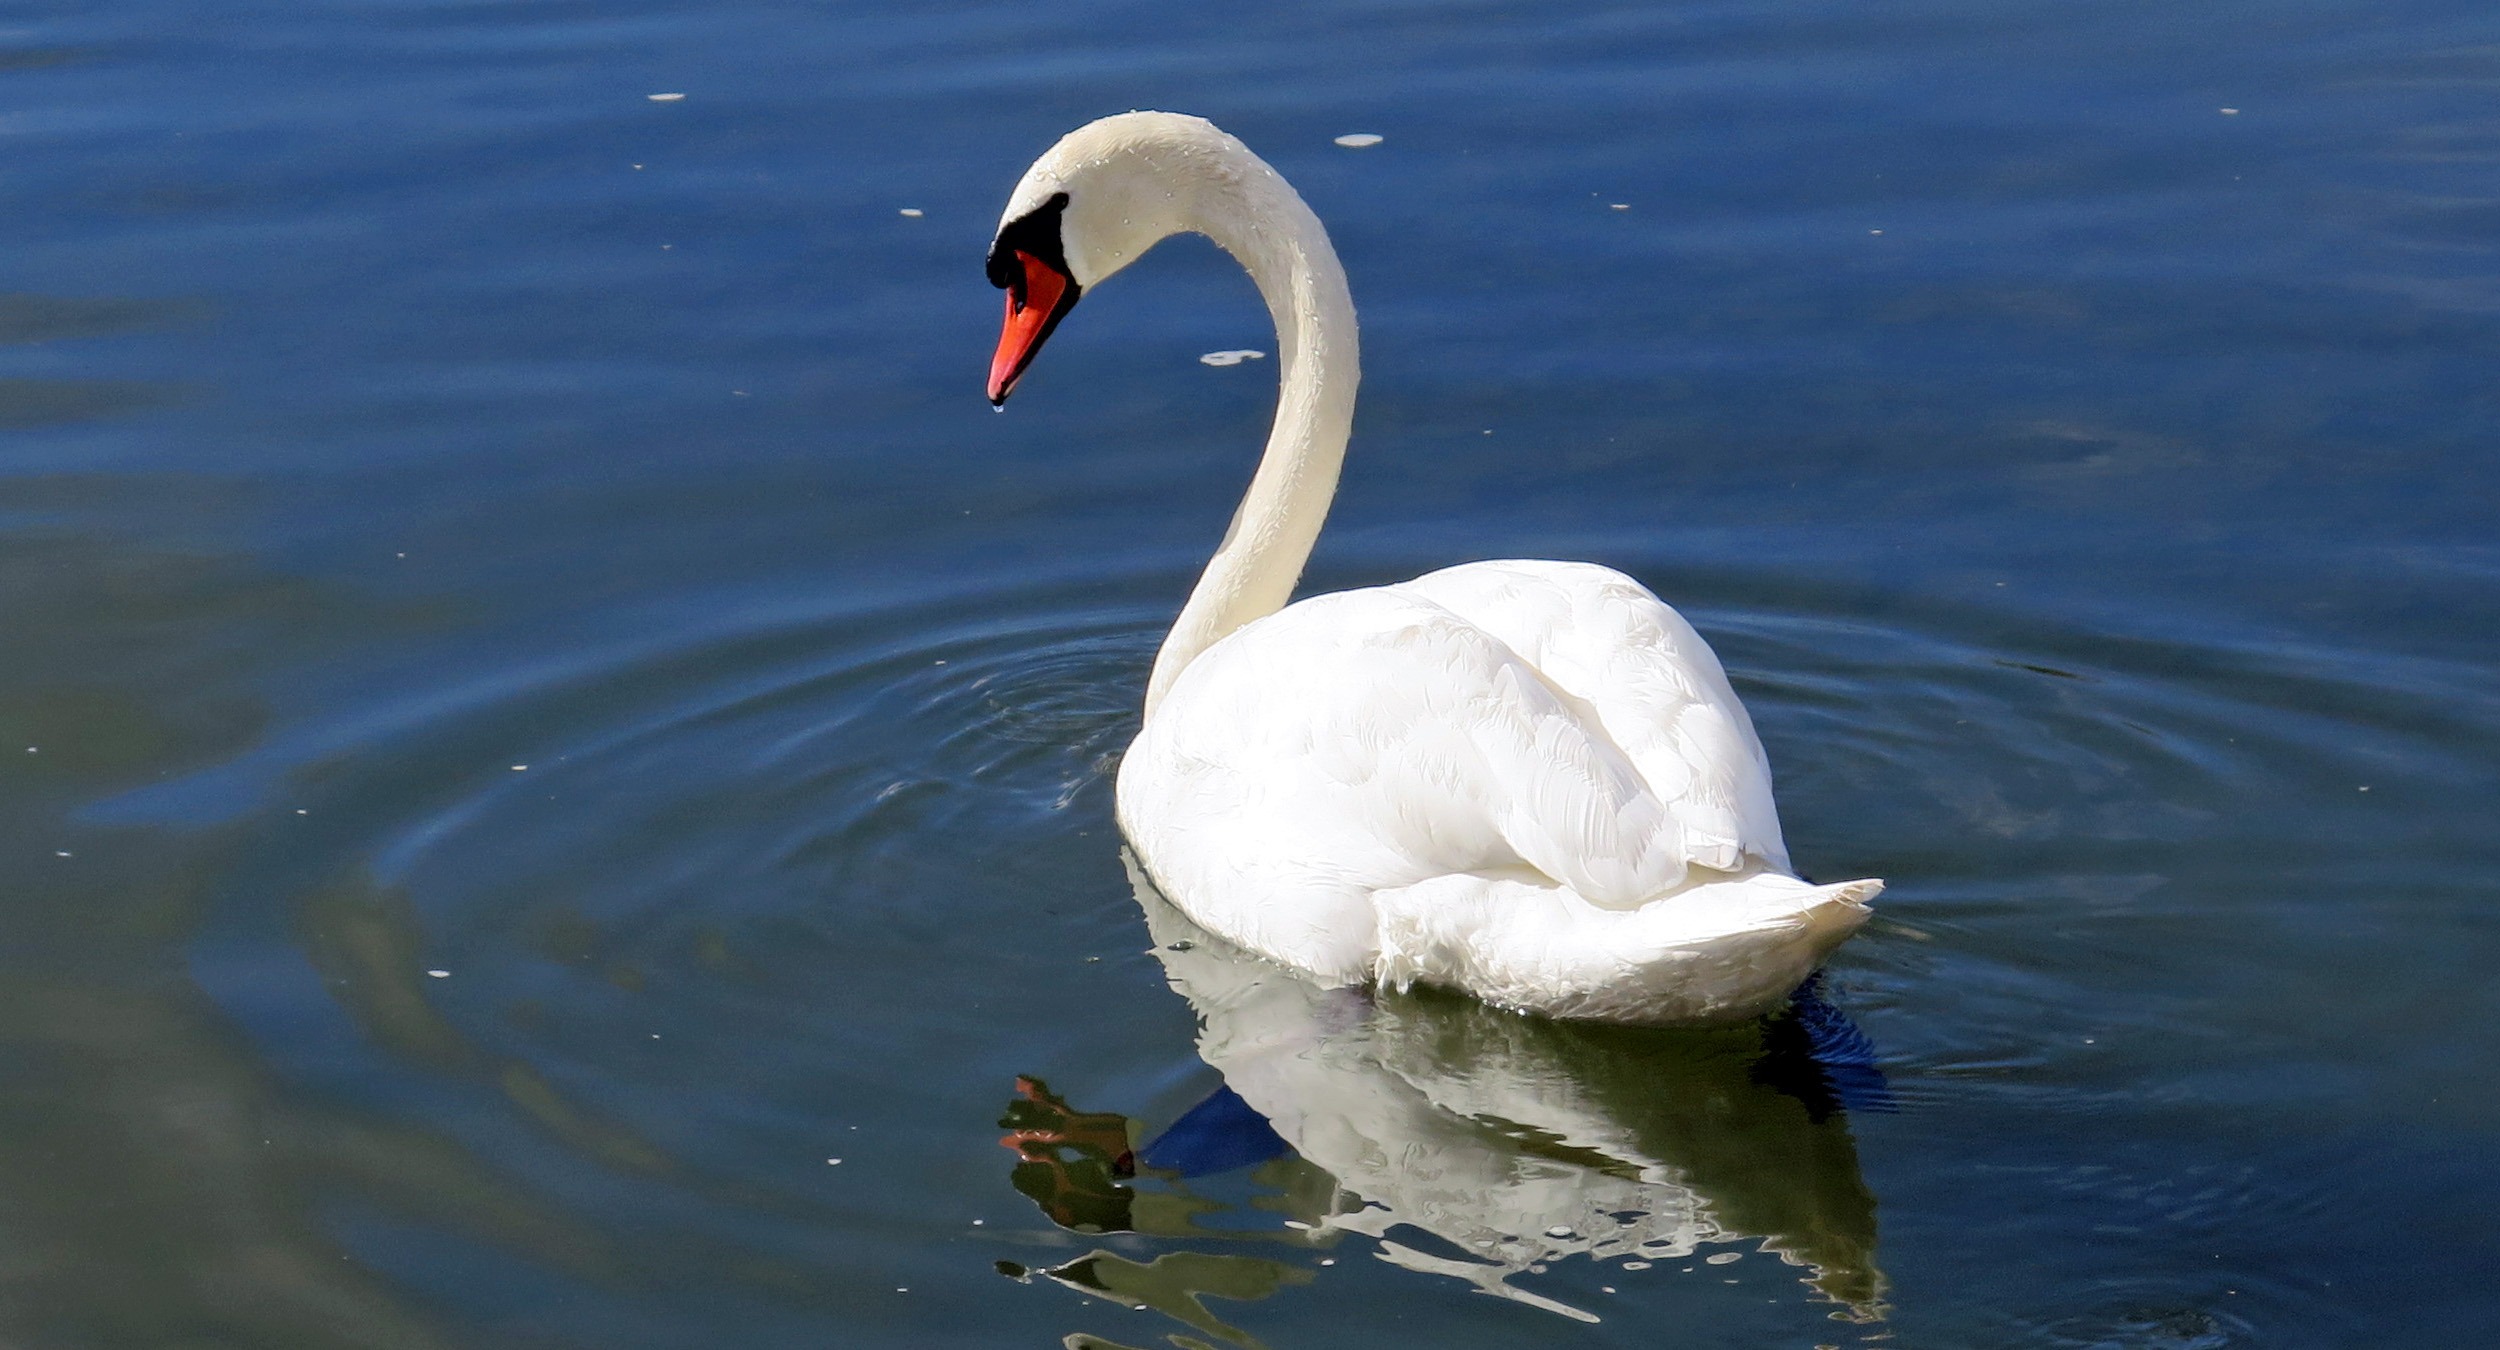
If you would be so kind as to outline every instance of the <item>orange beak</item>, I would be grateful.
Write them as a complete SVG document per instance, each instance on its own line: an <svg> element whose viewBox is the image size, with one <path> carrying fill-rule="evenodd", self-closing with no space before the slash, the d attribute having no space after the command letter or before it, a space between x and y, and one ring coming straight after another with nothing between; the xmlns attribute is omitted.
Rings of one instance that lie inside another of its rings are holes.
<svg viewBox="0 0 2500 1350"><path fill-rule="evenodd" d="M1064 272L1028 252L1017 250L1014 255L1021 272L1019 283L1008 287L1002 331L988 378L987 395L994 406L1002 405L1044 342L1076 300L1080 289Z"/></svg>

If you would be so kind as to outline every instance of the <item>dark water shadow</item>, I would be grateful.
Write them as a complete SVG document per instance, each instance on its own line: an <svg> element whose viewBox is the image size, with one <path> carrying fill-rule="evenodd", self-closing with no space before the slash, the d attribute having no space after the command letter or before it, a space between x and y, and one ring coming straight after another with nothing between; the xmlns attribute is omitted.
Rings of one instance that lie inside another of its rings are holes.
<svg viewBox="0 0 2500 1350"><path fill-rule="evenodd" d="M44 346L55 342L94 339L165 330L199 321L210 312L204 302L123 297L72 297L22 293L0 294L0 346ZM121 378L73 378L0 375L0 431L96 420L189 401L201 391L178 382Z"/></svg>
<svg viewBox="0 0 2500 1350"><path fill-rule="evenodd" d="M98 823L84 809L113 793L241 753L263 738L273 716L256 681L309 644L348 643L391 622L377 609L221 558L138 546L88 531L0 536L0 630L17 635L0 677L0 886L10 898L0 915L0 1145L0 1239L15 1256L0 1271L0 1339L12 1344L435 1347L461 1343L351 1257L323 1221L324 1206L344 1199L393 1209L499 1196L505 1215L527 1207L473 1160L415 1132L296 1102L189 977L187 947L219 900L220 880L243 841L239 832Z"/></svg>

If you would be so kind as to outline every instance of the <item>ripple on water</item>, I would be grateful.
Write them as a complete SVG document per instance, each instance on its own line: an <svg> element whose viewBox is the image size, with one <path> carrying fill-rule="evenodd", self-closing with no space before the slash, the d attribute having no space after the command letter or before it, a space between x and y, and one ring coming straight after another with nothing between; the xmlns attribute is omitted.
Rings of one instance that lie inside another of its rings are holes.
<svg viewBox="0 0 2500 1350"><path fill-rule="evenodd" d="M765 671L723 670L708 687L681 691L625 728L593 727L522 785L504 785L491 812L457 811L466 823L447 834L418 827L430 844L407 865L412 882L441 892L461 879L480 884L474 913L452 901L438 911L449 926L481 941L531 919L534 905L510 906L512 884L542 869L565 880L537 894L604 916L683 931L695 924L768 920L826 941L847 940L867 918L929 926L980 921L980 901L961 889L973 866L993 888L1045 880L1067 835L1102 831L1065 813L1099 787L1136 723L1131 701L1155 636L1129 616L1053 613L1013 622L928 623L871 645L845 644L850 634L829 630L807 659ZM572 841L551 855L548 839Z"/></svg>
<svg viewBox="0 0 2500 1350"><path fill-rule="evenodd" d="M362 823L333 845L336 883L298 901L299 933L323 979L294 992L307 1009L344 1001L383 1056L451 1077L466 1100L409 1098L394 1068L298 1067L361 1096L459 1133L548 1136L590 1168L659 1179L741 1213L817 1203L829 1187L892 1223L923 1222L927 1188L857 1182L897 1165L960 1170L934 1142L839 1150L851 1167L824 1168L826 1133L901 1121L947 1133L988 1120L996 1086L1080 1038L1122 1046L1141 1011L1170 1012L1179 1044L1189 1021L1145 960L1110 818L1109 784L1159 632L1154 614L1042 596L798 622L647 647L648 653L394 725L389 742L354 745L306 776L316 817ZM2316 1220L2318 1191L2282 1185L2282 1168L2200 1172L2151 1155L2006 1167L1987 1161L1993 1140L2040 1123L2162 1108L2193 1129L2200 1104L2174 1095L2224 1054L2207 952L2217 940L2305 942L2300 894L2231 886L2268 832L2241 824L2252 805L2287 811L2363 764L2401 757L2430 777L2462 771L2438 670L2402 669L2372 685L2317 655L2211 644L2098 641L2035 618L1943 611L1843 619L1811 597L1771 596L1745 607L1693 611L1732 669L1771 749L1793 850L1810 873L1887 876L1878 922L1842 952L1832 983L1873 1036L1907 1123L1968 1146L2019 1227L2036 1205L2059 1205L2150 1241L2242 1225L2274 1232ZM2057 1345L2228 1345L2246 1329L2195 1290L2020 1330L2013 1339ZM274 1057L326 1042L287 1038Z"/></svg>
<svg viewBox="0 0 2500 1350"><path fill-rule="evenodd" d="M391 732L300 773L310 813L266 860L271 876L308 872L306 821L330 830L325 879L297 889L294 932L319 979L288 984L262 958L205 964L212 986L230 969L244 983L215 991L255 1021L301 1025L342 1004L365 1035L355 1054L326 1039L294 1067L338 1095L427 1120L499 1156L529 1156L531 1135L554 1139L573 1160L533 1178L622 1170L753 1213L787 1207L829 1187L917 1223L925 1199L902 1188L822 1178L823 1137L857 1125L985 1121L989 1084L1042 1044L1086 1034L1066 1019L1008 1018L1017 997L1059 998L1070 973L1104 978L1081 960L1135 921L1109 827L1106 773L1135 726L1134 699L1158 634L1140 615L1041 597L1008 616L984 605L816 618L669 642L550 681L488 680L503 696L434 703L426 715L374 719ZM890 1145L842 1149L876 1176L896 1162ZM282 1063L311 1043L289 1034L267 1047ZM929 1103L957 1091L982 1103L956 1111ZM815 1158L813 1171L782 1171L788 1157Z"/></svg>
<svg viewBox="0 0 2500 1350"><path fill-rule="evenodd" d="M2490 742L2489 707L2465 671L2397 658L2358 662L2339 652L2260 643L2099 636L2046 617L1941 608L1870 622L1819 614L1798 609L1700 613L1741 686L1771 751L1792 851L1810 874L1882 875L1891 883L1868 934L1842 951L1841 981L1875 1017L1903 1099L1993 1090L2063 1093L2074 1110L2108 1106L2113 1094L2142 1093L2270 1019L2267 1000L2298 998L2281 973L2332 968L2360 909L2401 902L2410 878L2388 873L2353 884L2347 807L2363 784L2428 793L2467 791L2486 774L2472 748ZM2390 800L2386 829L2409 828L2404 806Z"/></svg>
<svg viewBox="0 0 2500 1350"><path fill-rule="evenodd" d="M2039 1329L2029 1343L2066 1350L2226 1350L2233 1346L2258 1344L2253 1327L2237 1316L2191 1307L2132 1306L2068 1318Z"/></svg>

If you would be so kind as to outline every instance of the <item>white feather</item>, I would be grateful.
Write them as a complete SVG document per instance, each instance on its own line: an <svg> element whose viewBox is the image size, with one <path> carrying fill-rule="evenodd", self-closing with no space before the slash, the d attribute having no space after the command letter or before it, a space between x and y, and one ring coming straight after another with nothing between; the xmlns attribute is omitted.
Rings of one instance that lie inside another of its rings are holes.
<svg viewBox="0 0 2500 1350"><path fill-rule="evenodd" d="M1157 885L1211 932L1331 980L1439 983L1550 1015L1647 1022L1746 1016L1776 1002L1862 921L1878 882L1814 888L1788 875L1761 747L1715 658L1679 615L1623 574L1586 564L1505 560L1447 569L1405 584L1314 597L1242 627L1193 660L1129 750L1119 776L1120 823Z"/></svg>

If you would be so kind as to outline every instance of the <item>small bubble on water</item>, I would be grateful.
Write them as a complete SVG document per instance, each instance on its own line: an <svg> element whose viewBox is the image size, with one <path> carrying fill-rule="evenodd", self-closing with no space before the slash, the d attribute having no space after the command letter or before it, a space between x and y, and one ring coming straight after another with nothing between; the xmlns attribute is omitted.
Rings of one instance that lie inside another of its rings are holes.
<svg viewBox="0 0 2500 1350"><path fill-rule="evenodd" d="M432 978L442 979L450 976L452 972L446 969L429 969L424 973Z"/></svg>
<svg viewBox="0 0 2500 1350"><path fill-rule="evenodd" d="M646 96L649 101L665 103L683 101L687 96L681 92L661 92L650 94Z"/></svg>
<svg viewBox="0 0 2500 1350"><path fill-rule="evenodd" d="M1202 364L1213 367L1228 367L1237 365L1246 361L1264 359L1267 354L1263 351L1246 349L1216 351L1203 354L1198 358Z"/></svg>
<svg viewBox="0 0 2500 1350"><path fill-rule="evenodd" d="M916 219L924 217L924 211L920 208L900 208L898 214L903 217Z"/></svg>
<svg viewBox="0 0 2500 1350"><path fill-rule="evenodd" d="M1350 133L1334 137L1334 144L1347 148L1368 148L1382 143L1384 139L1382 135L1371 133Z"/></svg>

